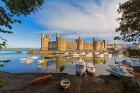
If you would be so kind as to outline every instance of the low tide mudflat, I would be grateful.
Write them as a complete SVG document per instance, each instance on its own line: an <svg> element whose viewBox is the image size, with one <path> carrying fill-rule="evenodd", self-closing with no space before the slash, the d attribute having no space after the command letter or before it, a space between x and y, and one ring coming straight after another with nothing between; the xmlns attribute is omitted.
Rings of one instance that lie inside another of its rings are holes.
<svg viewBox="0 0 140 93"><path fill-rule="evenodd" d="M123 81L121 80L109 75L103 76L104 75L100 76L97 77L93 75L87 75L79 77L78 77L74 75L70 75L63 73L54 73L52 74L53 76L51 80L47 81L44 82L37 85L30 85L30 82L34 79L38 77L45 76L43 75L48 75L49 73L48 74L44 73L22 73L14 74L6 73L4 74L0 74L0 77L6 80L6 83L0 89L0 93L123 93L122 90L123 86L121 82ZM70 79L71 83L71 84L70 88L66 91L60 90L58 86L60 83L61 79L64 79L62 78L66 78ZM140 74L137 73L136 77L140 82Z"/></svg>

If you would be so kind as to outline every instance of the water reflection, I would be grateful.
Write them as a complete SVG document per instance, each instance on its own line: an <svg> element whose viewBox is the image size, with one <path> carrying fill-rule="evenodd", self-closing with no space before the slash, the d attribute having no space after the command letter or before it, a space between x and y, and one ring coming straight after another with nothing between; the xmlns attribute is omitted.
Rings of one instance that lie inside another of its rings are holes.
<svg viewBox="0 0 140 93"><path fill-rule="evenodd" d="M58 73L64 73L75 74L75 61L79 59L80 58L72 57L73 56L68 57L64 57L64 55L60 55L60 54L54 56L56 57L52 58L46 59L45 58L46 55L30 55L22 52L21 54L18 54L12 51L12 54L11 52L8 54L7 50L6 53L4 52L3 51L1 55L0 53L0 58L8 58L12 61L8 63L4 63L4 67L2 62L0 65L0 71L4 71L14 73L31 72L42 72L49 73L47 72ZM85 62L89 62L94 64L96 70L95 75L103 75L110 74L105 70L108 68L108 64L114 64L116 60L117 61L121 61L125 58L123 57L105 57L98 57L95 56L91 57L81 57ZM38 60L35 60L30 63L22 62L20 62L20 59L23 58L28 58L30 56L38 56ZM44 62L41 63L37 61L39 60L43 60Z"/></svg>
<svg viewBox="0 0 140 93"><path fill-rule="evenodd" d="M46 63L40 65L40 68L44 70L45 69L49 71L47 72L55 72L64 73L75 74L75 61L79 59L79 58L73 57L65 58L64 55L56 55L54 59L45 59L45 55L42 55L41 57L42 61L44 59ZM80 59L84 60L85 62L89 62L94 64L96 69L96 73L95 73L96 75L105 74L103 75L110 74L105 70L109 67L108 66L107 64L112 63L112 64L116 61L114 60L121 61L125 58L124 57L122 58L116 56L114 57L80 57ZM45 64L49 61L51 61L55 62L53 63L54 66L53 67L51 66L52 64L51 65L47 65Z"/></svg>

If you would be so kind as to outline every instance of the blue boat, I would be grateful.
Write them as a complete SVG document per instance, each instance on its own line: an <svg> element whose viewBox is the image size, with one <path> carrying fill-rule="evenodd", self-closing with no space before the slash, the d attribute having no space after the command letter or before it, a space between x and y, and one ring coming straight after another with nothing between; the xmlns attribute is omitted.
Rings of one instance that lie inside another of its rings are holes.
<svg viewBox="0 0 140 93"><path fill-rule="evenodd" d="M54 62L50 60L47 62L46 61L46 65L52 65Z"/></svg>
<svg viewBox="0 0 140 93"><path fill-rule="evenodd" d="M126 68L121 68L117 66L113 66L111 65L110 64L111 68L109 71L111 74L119 78L124 77L128 77L133 78L134 76L134 75L129 73Z"/></svg>

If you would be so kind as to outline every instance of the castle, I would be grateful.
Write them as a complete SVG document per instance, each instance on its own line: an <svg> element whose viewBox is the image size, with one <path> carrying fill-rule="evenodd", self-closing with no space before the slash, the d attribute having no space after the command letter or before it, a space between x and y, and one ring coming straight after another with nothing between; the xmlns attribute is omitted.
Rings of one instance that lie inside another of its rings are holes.
<svg viewBox="0 0 140 93"><path fill-rule="evenodd" d="M43 32L42 34L41 43L41 50L50 50L65 51L75 50L84 51L106 51L107 49L107 45L104 39L103 41L98 40L98 41L93 38L93 41L91 42L86 42L82 39L80 37L74 41L72 42L67 41L67 39L63 37L59 36L58 32L57 34L56 32L56 41L51 41L51 38L49 32L46 36Z"/></svg>

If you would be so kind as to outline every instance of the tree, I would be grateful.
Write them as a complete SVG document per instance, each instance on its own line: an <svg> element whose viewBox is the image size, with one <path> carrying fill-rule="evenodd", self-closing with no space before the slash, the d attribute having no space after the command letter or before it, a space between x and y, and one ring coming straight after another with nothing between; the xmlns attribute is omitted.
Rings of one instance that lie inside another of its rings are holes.
<svg viewBox="0 0 140 93"><path fill-rule="evenodd" d="M127 1L121 4L119 4L119 6L118 13L121 14L121 17L116 20L118 20L120 25L116 30L116 32L120 32L120 36L115 38L116 39L121 39L125 41L131 42L135 42L140 43L140 0L127 0Z"/></svg>
<svg viewBox="0 0 140 93"><path fill-rule="evenodd" d="M44 2L44 0L1 0L0 3L0 34L5 33L6 33L10 34L14 32L10 30L12 29L12 24L17 23L21 23L21 22L18 18L21 16L27 16L31 14L31 13L35 13L38 9L40 9L41 6ZM0 36L0 49L4 47L6 47L6 42L7 40L2 38L1 34Z"/></svg>

